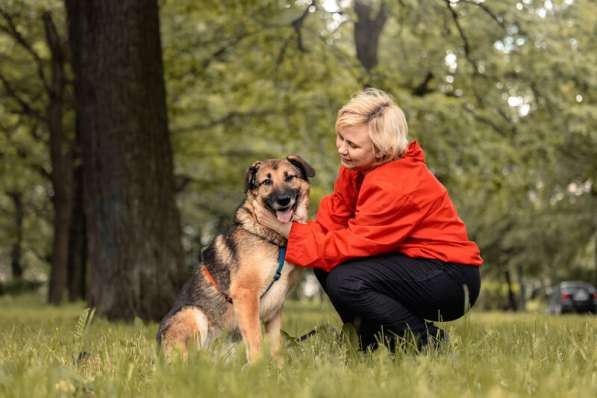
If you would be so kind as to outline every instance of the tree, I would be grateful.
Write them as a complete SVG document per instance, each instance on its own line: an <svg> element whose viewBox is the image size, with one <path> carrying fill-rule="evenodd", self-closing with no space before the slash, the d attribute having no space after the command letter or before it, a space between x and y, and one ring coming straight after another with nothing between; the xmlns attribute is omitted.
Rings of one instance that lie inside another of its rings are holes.
<svg viewBox="0 0 597 398"><path fill-rule="evenodd" d="M78 253L73 253L69 246L71 228L73 191L72 177L73 173L73 143L69 133L65 115L68 109L65 103L67 81L65 45L57 29L50 11L33 12L28 22L24 12L28 5L20 4L0 7L0 32L6 35L25 56L32 65L22 66L16 73L8 68L0 71L0 80L4 89L4 96L11 114L16 115L19 121L16 125L25 124L22 119L33 125L31 138L48 145L50 157L50 171L46 170L46 164L37 164L32 168L51 181L51 194L53 213L53 241L51 255L50 281L48 291L48 301L53 304L58 304L62 301L67 284L68 261L69 257L78 258ZM16 233L18 243L13 248L13 265L22 251L17 249L22 244L23 203L15 200L15 196L11 194L15 205ZM23 59L14 55L15 51L7 51L6 59L18 65ZM22 160L27 158L31 148L20 148L17 152ZM49 50L49 60L44 56L38 44ZM47 134L37 132L37 125L41 125ZM15 132L3 128L8 138ZM43 37L34 27L43 26ZM22 75L32 76L32 80L24 79ZM49 77L46 69L50 69Z"/></svg>
<svg viewBox="0 0 597 398"><path fill-rule="evenodd" d="M375 67L378 63L379 39L384 26L388 17L388 8L385 2L381 2L375 15L373 15L373 7L369 2L360 0L355 0L354 5L354 10L357 16L357 19L354 24L354 38L357 58L365 69L369 71Z"/></svg>
<svg viewBox="0 0 597 398"><path fill-rule="evenodd" d="M15 223L14 221L15 229L15 239L11 251L11 268L12 276L16 281L20 281L23 276L22 254L23 236L23 229L24 213L22 196L23 196L22 192L17 191L8 192L8 195L11 199L14 205Z"/></svg>
<svg viewBox="0 0 597 398"><path fill-rule="evenodd" d="M242 196L242 179L245 168L256 159L299 153L318 169L312 190L313 212L320 197L329 192L338 168L334 152L333 125L335 113L347 99L366 84L390 91L407 115L411 138L422 142L428 164L450 192L471 236L481 247L487 266L483 267L484 277L510 285L512 306L516 305L516 284L597 275L597 213L595 99L596 54L592 31L595 21L595 2L585 0L540 2L447 0L395 1L379 0L274 2L262 0L239 2L162 0L160 6L167 102L175 157L177 199L183 215L183 239L187 263L195 263L200 243L227 220ZM39 178L23 178L34 170L44 170L44 179L50 175L49 151L40 151L35 132L48 130L44 118L47 100L35 60L24 46L4 40L0 37L0 75L7 78L0 85L0 129L8 133L0 136L1 182L0 211L0 246L8 259L17 231L17 210L8 192L22 192L24 209L23 251L28 259L34 247L49 247L48 230L31 228L31 220L52 222L50 206L39 206ZM44 74L50 77L50 50L39 21L17 23L41 58ZM23 0L10 6L39 10L54 0ZM123 85L125 69L114 66L111 74ZM61 11L52 10L59 27ZM54 192L47 180L43 192ZM122 93L111 86L109 96ZM34 217L34 208L41 208L40 217ZM66 123L73 138L75 128ZM32 109L43 118L31 117ZM73 44L81 37L71 34ZM86 235L71 232L71 238Z"/></svg>
<svg viewBox="0 0 597 398"><path fill-rule="evenodd" d="M111 319L130 319L137 317L156 320L162 317L173 301L183 275L179 216L174 197L173 161L168 126L157 1L85 1L67 0L68 29L75 74L75 89L77 104L77 124L80 129L84 185L84 195L92 284L89 291L91 304L97 307L99 313Z"/></svg>
<svg viewBox="0 0 597 398"><path fill-rule="evenodd" d="M180 170L191 170L202 178L201 196L193 195L194 183L182 197L183 208L223 189L222 181L233 182L230 171L221 169L222 162L260 156L263 140L277 144L265 148L278 154L289 148L299 148L306 158L312 156L324 179L314 187L314 201L327 190L336 170L333 150L330 134L334 113L344 101L364 84L373 84L392 93L407 114L412 138L422 141L431 168L452 194L472 238L479 243L488 266L483 268L486 277L509 281L514 306L514 283L523 284L526 278L546 277L553 280L573 276L576 263L588 265L596 255L585 255L595 240L595 186L594 179L595 139L593 93L595 54L590 32L594 22L594 4L588 1L526 2L491 2L436 0L387 2L373 1L337 2L334 11L328 2L301 2L278 7L264 1L228 7L197 7L179 2L164 2L165 26L176 16L179 23L164 31L168 49L168 84L177 95L171 105L176 143ZM193 163L198 153L209 155L209 162ZM198 26L192 21L202 21L197 31L180 26ZM367 37L366 23L377 27ZM378 56L365 61L365 55L376 51ZM228 151L230 144L243 151ZM209 99L196 93L210 92ZM218 156L217 148L227 149Z"/></svg>
<svg viewBox="0 0 597 398"><path fill-rule="evenodd" d="M44 11L42 15L46 39L51 55L51 80L46 84L49 100L46 109L46 117L50 138L49 143L52 168L51 175L52 184L54 191L52 199L54 208L54 226L52 258L52 263L48 293L48 301L53 304L60 304L67 286L68 275L69 244L73 205L73 140L69 138L63 122L64 114L64 101L66 85L65 58L63 42L58 33L50 13Z"/></svg>

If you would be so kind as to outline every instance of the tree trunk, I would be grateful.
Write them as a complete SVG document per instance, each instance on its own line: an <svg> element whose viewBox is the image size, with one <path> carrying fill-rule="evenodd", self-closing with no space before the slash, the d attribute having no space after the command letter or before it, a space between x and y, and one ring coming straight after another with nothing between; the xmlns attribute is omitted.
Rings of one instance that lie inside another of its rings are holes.
<svg viewBox="0 0 597 398"><path fill-rule="evenodd" d="M518 297L519 297L517 306L519 311L526 311L527 308L526 303L526 299L527 291L526 284L524 278L524 274L523 267L519 265L518 267L517 265L517 277L520 288L520 291Z"/></svg>
<svg viewBox="0 0 597 398"><path fill-rule="evenodd" d="M379 38L388 17L388 11L386 3L382 1L376 16L372 18L373 8L370 1L356 0L354 3L354 9L357 16L357 20L354 27L354 35L357 57L361 64L368 72L378 64L378 56Z"/></svg>
<svg viewBox="0 0 597 398"><path fill-rule="evenodd" d="M165 314L173 302L183 274L183 264L179 215L175 203L172 153L168 129L157 1L90 0L86 1L66 0L70 41L73 58L77 112L81 130L81 146L84 181L84 198L91 277L89 292L90 304L97 307L97 312L111 319L131 320L135 317L157 321Z"/></svg>
<svg viewBox="0 0 597 398"><path fill-rule="evenodd" d="M23 227L24 217L24 211L22 199L22 193L14 191L12 192L8 192L8 195L12 200L15 212L15 239L11 251L11 269L13 280L18 281L22 280L23 275L22 256Z"/></svg>
<svg viewBox="0 0 597 398"><path fill-rule="evenodd" d="M594 284L597 288L597 231L596 229L594 240Z"/></svg>
<svg viewBox="0 0 597 398"><path fill-rule="evenodd" d="M513 290L512 283L511 275L509 270L505 270L504 272L504 276L507 284L508 292L508 309L515 311L518 309L515 295Z"/></svg>
<svg viewBox="0 0 597 398"><path fill-rule="evenodd" d="M64 90L66 82L64 67L65 59L62 44L50 14L46 11L42 16L44 24L46 38L51 54L51 70L52 76L49 91L49 100L46 112L50 137L50 154L52 169L51 176L53 191L53 204L54 210L52 260L48 296L49 304L61 304L67 282L67 271L69 244L69 233L72 209L72 170L71 143L64 131L62 122Z"/></svg>
<svg viewBox="0 0 597 398"><path fill-rule="evenodd" d="M83 202L83 183L82 168L79 164L74 171L74 196L72 210L73 211L70 231L68 269L68 293L70 301L75 301L79 299L86 299L87 277L87 240Z"/></svg>

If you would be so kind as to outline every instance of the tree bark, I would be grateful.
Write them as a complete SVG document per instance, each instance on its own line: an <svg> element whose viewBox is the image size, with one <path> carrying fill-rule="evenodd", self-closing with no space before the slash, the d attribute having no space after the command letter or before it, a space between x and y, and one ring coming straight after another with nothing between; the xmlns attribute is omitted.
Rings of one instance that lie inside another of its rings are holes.
<svg viewBox="0 0 597 398"><path fill-rule="evenodd" d="M504 276L507 284L508 292L508 309L512 310L513 311L517 311L518 308L515 295L513 289L512 284L512 280L511 275L509 270L505 270L504 272Z"/></svg>
<svg viewBox="0 0 597 398"><path fill-rule="evenodd" d="M15 214L15 239L11 251L11 269L13 280L18 281L22 280L23 275L22 256L23 227L24 219L24 210L21 192L11 191L13 192L7 192L13 203Z"/></svg>
<svg viewBox="0 0 597 398"><path fill-rule="evenodd" d="M98 313L112 319L132 320L135 316L148 320L158 320L167 312L182 281L183 263L179 214L175 203L172 153L168 129L157 1L90 0L86 1L66 0L70 41L74 67L78 118L81 130L81 146L84 181L84 199L91 277L89 292L90 304L97 307Z"/></svg>
<svg viewBox="0 0 597 398"><path fill-rule="evenodd" d="M86 299L87 277L87 240L83 202L83 178L81 164L74 169L74 175L73 186L74 194L72 210L72 219L70 229L69 247L68 268L68 295L70 301L75 301L81 299Z"/></svg>
<svg viewBox="0 0 597 398"><path fill-rule="evenodd" d="M518 297L518 303L517 307L519 311L526 311L527 307L527 288L524 277L524 270L522 266L518 265L516 271L517 269L517 277L520 288L520 291Z"/></svg>
<svg viewBox="0 0 597 398"><path fill-rule="evenodd" d="M388 11L386 3L382 2L376 15L372 18L373 8L370 1L356 0L354 3L354 9L357 16L357 20L354 26L354 35L357 57L361 64L368 72L378 64L378 57L379 39L384 26L388 17Z"/></svg>
<svg viewBox="0 0 597 398"><path fill-rule="evenodd" d="M50 136L50 155L52 168L51 177L53 192L52 198L54 211L52 259L48 297L49 304L60 304L64 294L67 282L67 270L69 246L69 233L72 211L72 162L71 143L64 130L62 121L64 93L66 83L64 66L65 58L62 43L50 14L46 11L42 16L46 38L51 54L51 82L48 93L49 99L46 111Z"/></svg>
<svg viewBox="0 0 597 398"><path fill-rule="evenodd" d="M597 288L597 228L596 230L594 240L594 284Z"/></svg>

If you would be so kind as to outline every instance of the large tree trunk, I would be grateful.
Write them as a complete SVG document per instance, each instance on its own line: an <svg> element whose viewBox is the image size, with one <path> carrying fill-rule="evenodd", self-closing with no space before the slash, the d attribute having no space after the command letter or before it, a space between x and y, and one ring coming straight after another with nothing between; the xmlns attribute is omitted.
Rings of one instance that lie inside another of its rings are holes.
<svg viewBox="0 0 597 398"><path fill-rule="evenodd" d="M131 319L135 317L156 320L162 317L173 302L183 274L183 265L179 216L174 196L173 162L168 130L157 0L140 0L66 0L75 78L78 117L80 122L85 204L91 277L89 289L90 304L96 306L99 313L111 319Z"/></svg>
<svg viewBox="0 0 597 398"><path fill-rule="evenodd" d="M43 17L46 38L51 54L51 84L49 88L49 100L47 108L48 127L50 135L50 154L52 169L51 176L53 191L53 204L54 210L52 259L48 297L48 301L53 304L59 304L62 300L65 291L67 280L67 269L69 246L69 233L72 211L72 161L71 142L65 133L62 122L63 114L63 100L66 81L64 68L65 60L62 44L50 14L46 12Z"/></svg>
<svg viewBox="0 0 597 398"><path fill-rule="evenodd" d="M378 64L378 57L379 39L384 26L388 17L388 9L386 3L381 1L377 14L373 16L374 7L372 6L370 1L362 0L356 0L353 7L357 17L354 27L354 35L357 57L361 64L368 72Z"/></svg>
<svg viewBox="0 0 597 398"><path fill-rule="evenodd" d="M82 168L79 164L74 171L74 194L72 210L72 219L70 229L68 266L68 290L69 300L73 301L86 298L87 278L87 241L84 211L83 183Z"/></svg>
<svg viewBox="0 0 597 398"><path fill-rule="evenodd" d="M12 200L15 212L15 236L11 252L11 268L13 280L20 281L23 277L22 254L23 229L24 217L24 210L22 198L22 193L14 191L7 194Z"/></svg>

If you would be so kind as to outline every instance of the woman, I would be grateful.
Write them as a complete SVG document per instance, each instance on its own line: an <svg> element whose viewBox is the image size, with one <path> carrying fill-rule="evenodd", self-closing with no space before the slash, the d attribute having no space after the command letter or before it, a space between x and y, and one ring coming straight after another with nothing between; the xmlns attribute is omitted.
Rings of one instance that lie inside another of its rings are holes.
<svg viewBox="0 0 597 398"><path fill-rule="evenodd" d="M458 215L445 187L433 176L424 163L424 153L416 141L407 142L407 125L403 112L382 90L366 89L348 102L338 113L336 123L336 145L341 164L333 193L322 200L315 220L306 224L282 223L266 211L258 214L259 221L288 238L286 260L298 266L314 268L314 272L343 321L353 323L359 335L363 349L376 347L379 336L405 336L412 333L421 345L446 340L446 334L429 321L448 321L460 318L477 299L480 287L479 266L483 263L477 245L467 238L466 227Z"/></svg>

